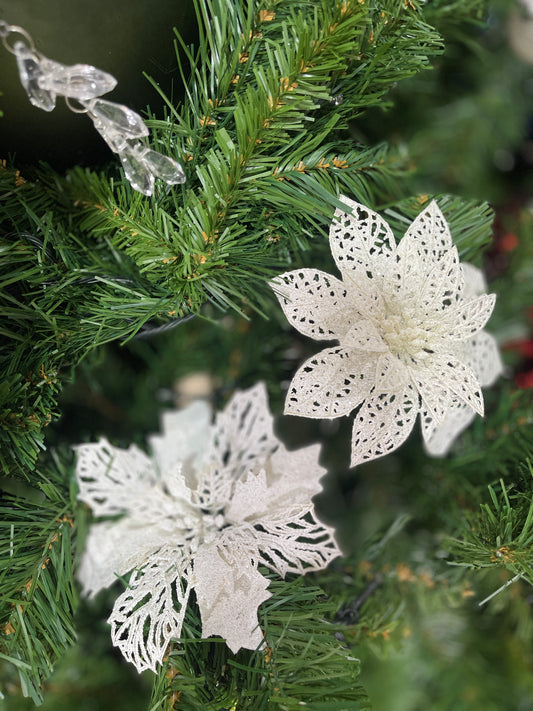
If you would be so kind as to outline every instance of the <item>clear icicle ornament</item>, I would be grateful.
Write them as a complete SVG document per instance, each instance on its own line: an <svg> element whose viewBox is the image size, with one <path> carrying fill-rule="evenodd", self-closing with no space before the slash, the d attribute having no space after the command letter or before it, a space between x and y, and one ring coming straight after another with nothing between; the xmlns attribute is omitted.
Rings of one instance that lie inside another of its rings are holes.
<svg viewBox="0 0 533 711"><path fill-rule="evenodd" d="M185 175L180 165L170 157L163 155L144 146L139 139L147 136L149 132L141 117L137 113L125 106L101 99L94 99L88 102L81 101L97 130L112 150L119 154L123 168L127 178L134 189L146 195L151 195L154 187L154 177L160 178L168 184L176 184L185 182Z"/></svg>
<svg viewBox="0 0 533 711"><path fill-rule="evenodd" d="M38 81L40 87L52 93L81 101L86 101L113 90L118 81L111 75L90 65L78 64L71 66L66 66L51 60L43 59L42 65L45 71Z"/></svg>
<svg viewBox="0 0 533 711"><path fill-rule="evenodd" d="M127 139L141 138L149 135L149 131L139 114L125 106L101 99L95 99L87 103L82 102L93 121L96 128L114 152L119 152L125 148Z"/></svg>
<svg viewBox="0 0 533 711"><path fill-rule="evenodd" d="M147 196L153 193L156 177L171 185L185 182L185 173L178 162L145 146L141 140L149 135L149 131L139 114L125 106L98 98L114 89L117 83L113 76L91 65L79 64L67 66L46 57L37 51L30 35L23 28L0 21L0 37L6 49L16 57L21 82L32 104L48 113L55 108L57 96L63 96L70 109L77 113L87 113L95 127L112 151L119 155L126 177L134 189ZM11 35L20 36L12 47L7 40ZM70 105L69 100L79 101L81 110Z"/></svg>
<svg viewBox="0 0 533 711"><path fill-rule="evenodd" d="M119 152L121 163L127 178L134 189L146 195L152 194L154 185L154 176L144 163L141 156L137 156L136 146Z"/></svg>
<svg viewBox="0 0 533 711"><path fill-rule="evenodd" d="M38 80L44 76L41 64L35 56L35 52L19 41L14 45L14 53L16 58L21 82L28 96L31 103L35 106L45 111L50 112L55 108L56 100L56 96L51 91L41 88Z"/></svg>

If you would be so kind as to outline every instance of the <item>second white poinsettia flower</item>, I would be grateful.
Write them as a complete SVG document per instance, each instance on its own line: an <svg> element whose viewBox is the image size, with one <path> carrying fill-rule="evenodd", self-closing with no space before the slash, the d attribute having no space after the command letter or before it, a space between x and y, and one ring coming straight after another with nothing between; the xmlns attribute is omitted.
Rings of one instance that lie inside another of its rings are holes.
<svg viewBox="0 0 533 711"><path fill-rule="evenodd" d="M285 413L315 418L337 418L358 408L353 424L351 466L391 453L407 438L420 412L424 441L429 454L445 454L452 442L477 413L483 415L484 408L481 387L492 383L503 369L495 339L482 330L492 312L496 296L487 294L480 269L461 263L447 223L435 201L422 210L397 245L388 223L372 210L341 195L346 210L336 210L329 234L331 251L341 274L341 280L320 270L302 269L282 274L271 283L289 322L302 333L317 340L337 340L340 345L325 349L305 362L295 374L286 397Z"/></svg>
<svg viewBox="0 0 533 711"><path fill-rule="evenodd" d="M261 384L234 395L212 426L210 408L200 400L180 411L169 412L163 418L163 435L151 437L152 458L133 445L123 451L105 441L77 446L76 475L80 490L79 498L90 506L95 516L116 518L92 524L78 574L85 593L91 596L133 570L126 590L117 599L109 620L113 642L140 671L162 663L169 641L180 637L190 591L194 589L202 620L202 636L220 635L234 653L241 648L256 649L264 639L256 618L259 605L270 597L267 580L258 568L262 564L282 576L322 569L340 553L332 529L317 520L311 498L321 490L320 479L326 472L318 463L319 445L288 452L274 434L265 387Z"/></svg>

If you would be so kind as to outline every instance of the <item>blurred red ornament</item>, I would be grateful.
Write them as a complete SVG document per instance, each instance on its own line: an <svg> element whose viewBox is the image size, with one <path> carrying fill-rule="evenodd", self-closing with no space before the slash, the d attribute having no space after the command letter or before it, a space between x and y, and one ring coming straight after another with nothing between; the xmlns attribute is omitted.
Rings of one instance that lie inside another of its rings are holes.
<svg viewBox="0 0 533 711"><path fill-rule="evenodd" d="M523 358L533 358L533 340L527 339L521 340L515 340L506 342L503 346L503 350L510 350L520 354Z"/></svg>
<svg viewBox="0 0 533 711"><path fill-rule="evenodd" d="M524 373L520 373L516 374L515 379L515 383L518 388L523 389L533 388L533 370Z"/></svg>
<svg viewBox="0 0 533 711"><path fill-rule="evenodd" d="M518 239L516 235L511 232L507 232L509 233L504 234L499 243L499 248L501 252L510 252L516 248L518 244Z"/></svg>

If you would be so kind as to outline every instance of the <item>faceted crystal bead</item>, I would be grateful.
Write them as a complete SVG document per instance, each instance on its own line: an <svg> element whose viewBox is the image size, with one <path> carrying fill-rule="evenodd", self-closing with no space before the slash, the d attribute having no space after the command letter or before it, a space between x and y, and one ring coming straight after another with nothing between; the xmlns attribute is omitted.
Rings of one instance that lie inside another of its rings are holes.
<svg viewBox="0 0 533 711"><path fill-rule="evenodd" d="M52 111L55 107L56 94L54 92L41 87L39 81L42 77L43 73L41 65L44 58L28 47L21 40L15 43L13 50L16 57L21 82L28 95L30 102L35 106L48 112Z"/></svg>
<svg viewBox="0 0 533 711"><path fill-rule="evenodd" d="M149 135L149 131L142 119L140 115L123 105L101 99L93 99L86 105L90 114L94 121L98 120L102 124L96 127L103 137L107 140L106 132L122 134L126 134L125 138L137 138Z"/></svg>
<svg viewBox="0 0 533 711"><path fill-rule="evenodd" d="M138 157L138 152L133 148L128 148L119 154L125 174L132 187L143 194L149 196L153 193L154 185L154 177L150 171Z"/></svg>
<svg viewBox="0 0 533 711"><path fill-rule="evenodd" d="M118 153L126 149L129 145L124 134L114 128L109 124L105 123L91 115L93 120L94 126L106 142L113 152Z"/></svg>
<svg viewBox="0 0 533 711"><path fill-rule="evenodd" d="M176 161L169 157L147 148L142 154L140 159L153 174L164 181L168 184L173 184L184 183L186 178L181 166Z"/></svg>
<svg viewBox="0 0 533 711"><path fill-rule="evenodd" d="M78 64L71 66L66 66L54 61L43 58L41 65L42 74L37 81L42 89L61 95L81 101L87 101L110 91L116 86L117 82L113 76L90 65Z"/></svg>

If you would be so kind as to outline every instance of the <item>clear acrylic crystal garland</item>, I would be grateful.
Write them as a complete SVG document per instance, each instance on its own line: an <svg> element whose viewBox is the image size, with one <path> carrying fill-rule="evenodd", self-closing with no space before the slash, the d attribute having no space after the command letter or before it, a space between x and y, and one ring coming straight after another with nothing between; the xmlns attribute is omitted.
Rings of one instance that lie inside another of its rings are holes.
<svg viewBox="0 0 533 711"><path fill-rule="evenodd" d="M80 64L67 66L49 59L36 50L30 35L23 28L0 21L0 37L6 49L16 57L20 79L32 105L50 113L56 106L56 96L63 96L70 109L78 113L87 113L95 127L112 151L119 155L126 177L134 189L148 196L153 192L156 177L171 185L185 182L185 175L180 164L173 159L146 147L141 140L150 134L140 115L125 106L98 98L114 89L117 82L113 76L90 65ZM11 46L7 40L12 34L20 38ZM78 101L82 108L74 108L68 100Z"/></svg>

